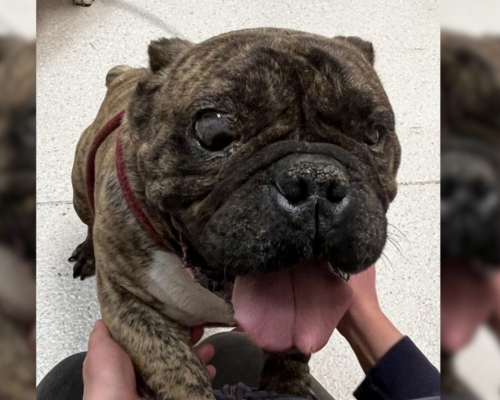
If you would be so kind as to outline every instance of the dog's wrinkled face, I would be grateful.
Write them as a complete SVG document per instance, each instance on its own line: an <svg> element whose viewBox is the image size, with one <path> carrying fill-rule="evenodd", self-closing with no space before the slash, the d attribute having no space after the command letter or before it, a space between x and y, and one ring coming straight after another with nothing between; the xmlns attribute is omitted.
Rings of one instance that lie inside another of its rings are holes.
<svg viewBox="0 0 500 400"><path fill-rule="evenodd" d="M372 45L357 38L326 38L298 32L267 29L232 32L196 45L176 39L154 42L150 47L152 77L140 84L129 111L134 143L137 151L137 172L144 183L145 199L150 215L161 215L174 228L180 230L193 256L206 269L223 271L231 277L252 271L275 271L291 266L302 260L321 259L345 273L356 273L368 267L379 258L386 240L386 210L396 194L396 174L400 159L400 148L395 132L393 110L373 67Z"/></svg>

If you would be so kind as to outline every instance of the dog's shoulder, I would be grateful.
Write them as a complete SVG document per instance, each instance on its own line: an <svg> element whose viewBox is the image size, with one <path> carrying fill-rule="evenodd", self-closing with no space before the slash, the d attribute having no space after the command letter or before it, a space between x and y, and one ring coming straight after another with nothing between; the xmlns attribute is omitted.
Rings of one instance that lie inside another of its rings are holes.
<svg viewBox="0 0 500 400"><path fill-rule="evenodd" d="M93 122L83 132L78 145L77 152L83 151L83 159L86 159L87 152L94 138L103 126L115 116L122 111L127 109L137 85L148 73L148 69L144 68L134 68L123 65L119 65L110 69L106 75L105 81L107 89L105 97Z"/></svg>

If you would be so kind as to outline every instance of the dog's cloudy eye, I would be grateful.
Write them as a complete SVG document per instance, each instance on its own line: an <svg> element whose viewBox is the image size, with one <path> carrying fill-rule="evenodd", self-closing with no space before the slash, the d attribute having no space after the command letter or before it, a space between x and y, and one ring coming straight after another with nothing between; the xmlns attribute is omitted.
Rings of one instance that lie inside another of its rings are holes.
<svg viewBox="0 0 500 400"><path fill-rule="evenodd" d="M198 140L202 146L211 151L218 151L223 149L233 142L234 138L233 134L231 132L229 124L225 115L217 112L209 112L202 115L197 121L195 125L195 133Z"/></svg>
<svg viewBox="0 0 500 400"><path fill-rule="evenodd" d="M386 131L385 127L382 125L375 125L372 129L367 131L365 135L365 139L364 142L369 145L376 145L380 140L382 138Z"/></svg>

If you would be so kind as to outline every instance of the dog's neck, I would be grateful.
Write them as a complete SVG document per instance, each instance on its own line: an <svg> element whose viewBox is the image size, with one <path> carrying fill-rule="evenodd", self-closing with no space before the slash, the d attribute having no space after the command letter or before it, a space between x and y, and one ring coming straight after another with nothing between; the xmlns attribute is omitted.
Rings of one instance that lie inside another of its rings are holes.
<svg viewBox="0 0 500 400"><path fill-rule="evenodd" d="M152 240L164 250L171 252L177 253L172 246L155 227L141 206L131 187L127 174L124 156L124 145L120 136L116 140L115 159L115 165L118 182L123 196L128 208L142 228L148 233ZM91 146L87 157L86 170L86 188L88 201L93 214L95 214L94 194L95 180L95 160L97 152L102 144L116 129L120 127L124 119L125 111L122 111L116 115L102 127L94 139Z"/></svg>

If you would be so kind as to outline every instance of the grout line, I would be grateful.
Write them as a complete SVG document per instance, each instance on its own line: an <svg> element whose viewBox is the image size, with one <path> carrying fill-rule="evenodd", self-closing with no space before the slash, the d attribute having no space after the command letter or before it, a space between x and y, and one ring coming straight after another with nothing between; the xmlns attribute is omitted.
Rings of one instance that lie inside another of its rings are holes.
<svg viewBox="0 0 500 400"><path fill-rule="evenodd" d="M398 185L403 186L421 186L435 184L440 184L440 180L430 180L428 181L424 181L408 182L404 182L398 183Z"/></svg>
<svg viewBox="0 0 500 400"><path fill-rule="evenodd" d="M422 186L436 184L440 184L440 180L429 180L431 181L427 181L405 182L401 182L397 184L400 186ZM73 204L73 201L50 201L46 202L37 202L36 205L69 205Z"/></svg>
<svg viewBox="0 0 500 400"><path fill-rule="evenodd" d="M73 201L50 201L46 202L37 202L36 205L69 205L73 204Z"/></svg>

